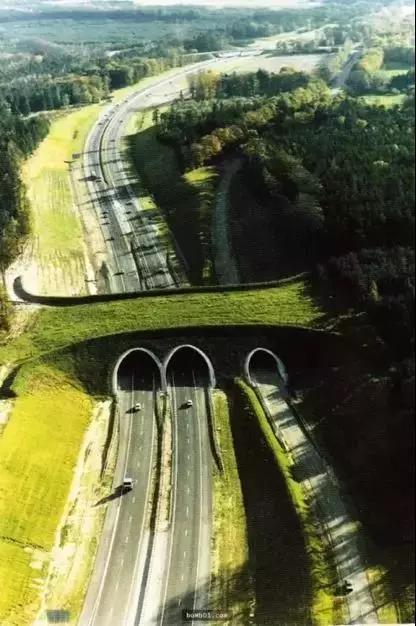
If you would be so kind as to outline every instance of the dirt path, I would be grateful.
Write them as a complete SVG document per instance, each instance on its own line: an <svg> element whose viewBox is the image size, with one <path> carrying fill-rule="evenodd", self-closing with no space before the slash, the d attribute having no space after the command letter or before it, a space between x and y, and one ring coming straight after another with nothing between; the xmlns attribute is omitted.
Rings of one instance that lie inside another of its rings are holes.
<svg viewBox="0 0 416 626"><path fill-rule="evenodd" d="M233 177L237 172L241 166L241 160L237 159L229 162L225 167L222 178L218 188L216 202L214 208L212 228L212 244L215 272L219 284L238 284L240 280L237 264L232 251L229 229L229 213L228 209L229 205L228 201L230 185Z"/></svg>

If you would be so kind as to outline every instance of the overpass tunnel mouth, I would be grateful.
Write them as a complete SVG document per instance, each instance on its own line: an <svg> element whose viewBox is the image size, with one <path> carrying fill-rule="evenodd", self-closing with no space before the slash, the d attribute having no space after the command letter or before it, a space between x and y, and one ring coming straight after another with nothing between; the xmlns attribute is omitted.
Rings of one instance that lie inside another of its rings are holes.
<svg viewBox="0 0 416 626"><path fill-rule="evenodd" d="M118 366L116 373L116 386L117 390L126 392L137 391L151 391L155 389L160 389L162 384L161 367L158 363L156 357L145 350L135 349L123 356Z"/></svg>
<svg viewBox="0 0 416 626"><path fill-rule="evenodd" d="M281 380L281 377L278 366L278 357L270 352L260 348L254 352L250 357L248 365L248 373L251 381L258 384L269 382L274 379L277 380Z"/></svg>
<svg viewBox="0 0 416 626"><path fill-rule="evenodd" d="M199 386L207 387L214 386L214 378L213 369L209 359L202 351L190 346L186 346L175 349L168 358L166 364L166 378L168 384L190 387Z"/></svg>

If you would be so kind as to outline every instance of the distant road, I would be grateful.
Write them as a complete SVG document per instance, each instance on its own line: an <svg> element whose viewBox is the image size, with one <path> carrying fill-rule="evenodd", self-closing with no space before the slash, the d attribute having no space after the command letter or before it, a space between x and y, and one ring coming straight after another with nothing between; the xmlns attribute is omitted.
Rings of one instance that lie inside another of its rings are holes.
<svg viewBox="0 0 416 626"><path fill-rule="evenodd" d="M357 50L353 52L343 67L341 71L335 78L333 82L333 91L337 92L344 88L353 67L357 63L358 59L362 56L362 51Z"/></svg>

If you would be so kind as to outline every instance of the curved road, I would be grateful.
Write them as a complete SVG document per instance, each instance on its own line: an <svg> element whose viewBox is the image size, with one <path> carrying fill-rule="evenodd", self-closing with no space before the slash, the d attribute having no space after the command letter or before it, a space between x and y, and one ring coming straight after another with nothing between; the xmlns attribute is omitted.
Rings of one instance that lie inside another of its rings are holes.
<svg viewBox="0 0 416 626"><path fill-rule="evenodd" d="M133 179L127 165L123 165L122 142L126 126L131 116L141 108L146 108L151 103L159 106L177 98L183 86L183 78L228 60L222 58L194 64L154 83L149 87L139 89L127 97L119 104L111 104L93 127L86 141L83 157L83 178L88 185L89 195L105 242L106 252L105 267L100 269L95 278L99 291L120 292L179 286L187 283L186 274L178 257L172 250L168 250L159 232L158 223L163 219L162 215L149 215L149 211L144 210L132 187Z"/></svg>

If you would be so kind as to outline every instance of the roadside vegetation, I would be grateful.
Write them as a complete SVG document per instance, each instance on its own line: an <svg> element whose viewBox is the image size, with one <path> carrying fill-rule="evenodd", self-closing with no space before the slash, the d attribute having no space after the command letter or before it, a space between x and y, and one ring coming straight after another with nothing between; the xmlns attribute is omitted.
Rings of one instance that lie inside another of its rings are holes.
<svg viewBox="0 0 416 626"><path fill-rule="evenodd" d="M317 626L324 626L343 623L342 600L336 599L331 591L336 587L335 574L317 527L310 512L307 499L300 486L291 476L289 456L281 449L254 391L242 381L237 380L233 392L233 429L249 527L249 543L254 572L256 592L256 619L260 624L271 614L278 624L311 623Z"/></svg>
<svg viewBox="0 0 416 626"><path fill-rule="evenodd" d="M76 294L85 293L85 247L83 243L83 231L81 218L77 208L68 165L72 161L73 155L81 153L89 129L98 116L100 108L97 104L54 118L48 135L31 158L27 160L23 168L23 179L26 185L31 208L32 226L34 232L32 281L39 293ZM77 168L73 183L78 187L81 170Z"/></svg>
<svg viewBox="0 0 416 626"><path fill-rule="evenodd" d="M178 329L190 327L207 328L215 326L264 325L295 325L317 327L323 315L308 293L307 285L301 278L280 286L230 292L158 296L101 304L82 305L68 308L49 308L39 312L28 330L14 341L0 347L0 362L15 362L39 355L86 339L126 332Z"/></svg>
<svg viewBox="0 0 416 626"><path fill-rule="evenodd" d="M215 427L223 464L223 471L214 470L213 505L214 516L213 523L213 568L211 582L211 598L212 606L220 610L226 607L232 618L228 623L242 626L250 622L250 617L254 612L255 601L252 574L249 561L247 523L230 422L230 413L226 393L216 390L214 397L215 419Z"/></svg>
<svg viewBox="0 0 416 626"><path fill-rule="evenodd" d="M39 606L39 593L45 581L56 531L65 507L82 440L92 414L92 402L79 383L52 366L41 361L25 364L15 378L12 390L16 394L12 416L0 438L0 623L12 626L20 626L31 623Z"/></svg>

